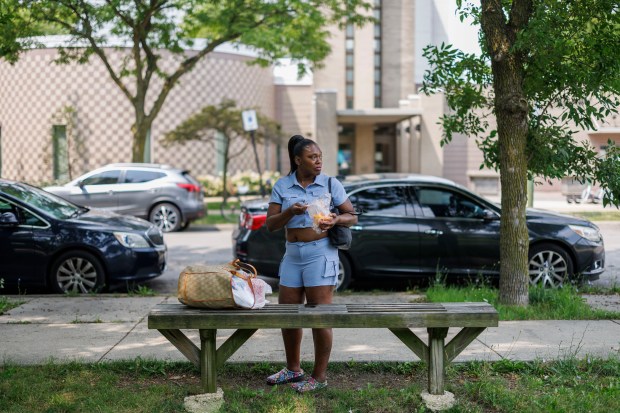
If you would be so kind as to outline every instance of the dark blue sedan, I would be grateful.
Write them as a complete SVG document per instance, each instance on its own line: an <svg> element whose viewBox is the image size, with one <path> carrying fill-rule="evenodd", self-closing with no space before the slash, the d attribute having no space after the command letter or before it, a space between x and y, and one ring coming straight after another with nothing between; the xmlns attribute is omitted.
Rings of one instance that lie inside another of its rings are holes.
<svg viewBox="0 0 620 413"><path fill-rule="evenodd" d="M16 286L22 289L32 286L48 288L59 293L87 293L100 291L107 286L151 279L161 275L166 265L166 247L161 230L146 220L79 206L41 189L22 183L0 179L0 277L7 286Z"/></svg>

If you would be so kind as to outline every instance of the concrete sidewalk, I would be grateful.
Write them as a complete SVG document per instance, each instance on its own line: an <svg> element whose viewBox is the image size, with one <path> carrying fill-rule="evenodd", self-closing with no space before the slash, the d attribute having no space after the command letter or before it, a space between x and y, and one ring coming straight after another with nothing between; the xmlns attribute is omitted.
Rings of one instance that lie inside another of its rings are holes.
<svg viewBox="0 0 620 413"><path fill-rule="evenodd" d="M143 297L109 296L74 297L47 295L43 296L11 297L27 302L0 317L0 361L22 364L40 364L50 360L92 362L140 357L167 360L186 360L159 332L147 329L147 316L152 306L168 300L176 303L176 297ZM466 348L456 361L482 360L491 361L506 359L527 361L531 360L589 356L598 357L620 356L620 320L606 321L522 321L500 322L499 327L488 329ZM334 344L331 361L405 361L418 360L416 356L386 329L334 329ZM229 361L261 361L284 362L284 353L279 329L258 331ZM352 303L409 302L416 296L406 293L364 294L336 296L335 303ZM620 310L620 296L593 297L593 302L608 309ZM311 334L307 331L302 344L303 360L312 360L313 356ZM222 341L231 334L232 330L219 330L218 339ZM199 337L196 331L189 331L188 336L197 342ZM457 332L450 329L448 340Z"/></svg>

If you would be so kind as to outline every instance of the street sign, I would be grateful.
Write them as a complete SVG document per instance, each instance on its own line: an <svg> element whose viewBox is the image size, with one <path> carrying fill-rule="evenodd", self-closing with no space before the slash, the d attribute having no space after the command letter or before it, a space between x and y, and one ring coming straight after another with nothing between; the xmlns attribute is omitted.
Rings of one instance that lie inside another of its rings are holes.
<svg viewBox="0 0 620 413"><path fill-rule="evenodd" d="M243 126L245 131L254 131L258 129L258 122L255 110L247 110L242 112Z"/></svg>

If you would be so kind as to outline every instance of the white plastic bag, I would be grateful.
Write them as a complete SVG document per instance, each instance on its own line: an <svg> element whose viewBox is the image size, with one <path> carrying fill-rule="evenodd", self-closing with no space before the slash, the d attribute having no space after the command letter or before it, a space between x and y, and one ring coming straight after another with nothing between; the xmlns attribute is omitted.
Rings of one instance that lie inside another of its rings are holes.
<svg viewBox="0 0 620 413"><path fill-rule="evenodd" d="M236 305L243 308L252 309L262 308L268 302L265 298L265 294L271 294L272 292L271 286L261 279L253 277L248 273L242 270L237 272L231 277L231 282L233 297Z"/></svg>
<svg viewBox="0 0 620 413"><path fill-rule="evenodd" d="M257 308L261 308L265 306L265 304L269 303L265 296L267 294L272 294L272 288L268 283L263 280L258 278L254 278L252 282L254 287L254 291L255 303L252 308L256 309Z"/></svg>
<svg viewBox="0 0 620 413"><path fill-rule="evenodd" d="M313 220L312 228L318 233L323 232L319 226L322 220L329 218L330 214L331 194L327 193L320 196L320 197L309 204L307 210L308 213Z"/></svg>

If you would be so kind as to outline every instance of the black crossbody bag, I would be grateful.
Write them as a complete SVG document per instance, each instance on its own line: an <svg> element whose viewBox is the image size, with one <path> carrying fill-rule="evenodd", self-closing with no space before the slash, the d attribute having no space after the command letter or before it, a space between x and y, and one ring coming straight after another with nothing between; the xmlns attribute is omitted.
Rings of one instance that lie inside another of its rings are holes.
<svg viewBox="0 0 620 413"><path fill-rule="evenodd" d="M339 249L343 250L347 250L351 247L352 239L352 233L350 228L345 226L335 225L328 230L328 235L331 244ZM338 214L340 213L337 207L333 203L333 198L331 202L332 208L332 212ZM331 196L331 192L331 183L332 177L329 177L328 182L328 189ZM346 212L353 214L357 215L357 213L353 212Z"/></svg>

